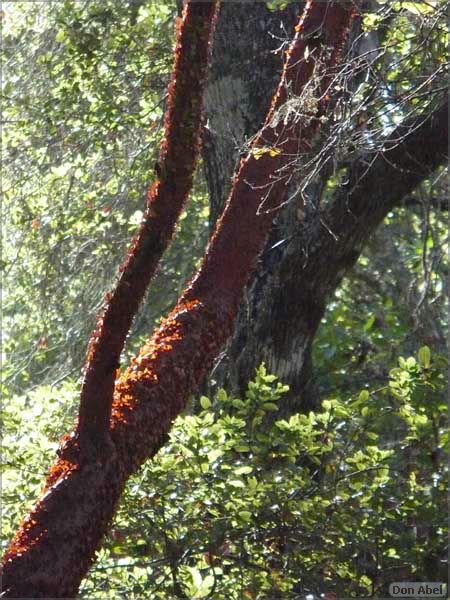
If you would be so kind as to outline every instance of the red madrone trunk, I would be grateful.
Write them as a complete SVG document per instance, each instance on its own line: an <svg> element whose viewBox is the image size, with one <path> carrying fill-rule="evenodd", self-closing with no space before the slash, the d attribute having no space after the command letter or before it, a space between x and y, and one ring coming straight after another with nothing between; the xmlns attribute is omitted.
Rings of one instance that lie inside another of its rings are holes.
<svg viewBox="0 0 450 600"><path fill-rule="evenodd" d="M177 21L177 38L174 67L168 93L168 103L165 115L165 131L159 162L156 168L158 179L148 192L147 205L140 228L133 241L125 261L119 270L120 275L113 291L106 294L105 304L89 343L81 394L78 422L79 435L87 434L91 437L108 429L111 412L111 402L120 356L131 324L161 257L172 237L177 220L186 203L192 186L193 176L198 159L203 121L204 93L213 32L218 10L218 2L193 2L185 4L182 18Z"/></svg>
<svg viewBox="0 0 450 600"><path fill-rule="evenodd" d="M210 367L215 357L231 332L242 291L270 230L274 214L285 198L288 180L297 156L309 150L327 106L333 67L338 65L355 6L354 2L310 0L297 27L294 39L288 52L281 80L264 126L246 157L242 161L223 215L217 225L200 270L171 313L116 383L108 431L90 439L79 437L79 431L67 437L47 480L46 492L21 526L4 557L3 597L69 597L74 596L112 519L116 505L128 477L147 459L153 456L165 441L173 421Z"/></svg>

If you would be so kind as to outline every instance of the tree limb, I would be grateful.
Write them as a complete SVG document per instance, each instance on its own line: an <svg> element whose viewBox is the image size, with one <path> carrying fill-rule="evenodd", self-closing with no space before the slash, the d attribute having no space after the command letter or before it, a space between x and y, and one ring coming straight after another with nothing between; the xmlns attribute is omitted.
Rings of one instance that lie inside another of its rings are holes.
<svg viewBox="0 0 450 600"><path fill-rule="evenodd" d="M311 206L304 221L297 218L297 204L293 202L282 211L273 230L258 271L246 294L247 304L241 306L234 336L214 375L219 385L226 385L238 393L242 391L261 361L265 361L267 368L291 387L277 414L277 418L316 408L319 397L314 381L312 363L312 344L329 300L345 275L354 265L368 240L387 214L447 160L447 105L443 105L431 114L412 119L395 130L385 143L386 149L382 154L361 156L358 162L350 166L346 185L338 189L329 204L319 210Z"/></svg>
<svg viewBox="0 0 450 600"><path fill-rule="evenodd" d="M103 438L109 424L113 391L121 352L133 319L161 257L171 240L177 220L188 198L199 153L203 116L203 92L205 87L212 35L217 15L218 2L188 2L185 6L182 23L178 26L174 65L168 96L168 104L165 116L165 134L157 170L158 179L147 195L147 205L140 228L135 236L125 261L119 269L120 275L114 290L105 296L105 304L89 343L80 400L78 431L81 437L89 438L87 445Z"/></svg>
<svg viewBox="0 0 450 600"><path fill-rule="evenodd" d="M335 267L335 275L330 274L327 293L333 291L344 274L356 261L368 238L379 225L388 213L439 167L446 162L448 155L448 102L426 115L421 115L402 124L389 136L384 145L384 150L378 154L368 168L369 157L365 157L356 162L352 167L345 185L337 191L330 207L323 212L323 219L336 238L325 234L321 250Z"/></svg>

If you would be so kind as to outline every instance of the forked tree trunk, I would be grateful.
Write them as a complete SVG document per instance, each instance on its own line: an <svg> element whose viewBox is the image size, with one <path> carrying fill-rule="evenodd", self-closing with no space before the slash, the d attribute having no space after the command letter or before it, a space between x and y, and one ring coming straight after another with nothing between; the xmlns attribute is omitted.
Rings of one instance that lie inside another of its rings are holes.
<svg viewBox="0 0 450 600"><path fill-rule="evenodd" d="M275 209L285 198L287 177L292 156L307 150L314 138L326 108L332 68L339 63L355 4L351 2L325 2L314 0L308 3L288 53L282 78L261 134L240 166L224 213L219 221L199 272L172 312L124 373L115 387L109 430L97 440L76 433L66 437L59 459L51 469L47 481L46 492L23 523L4 556L3 597L74 597L108 527L127 478L147 459L153 456L164 442L173 421L183 408L190 394L198 385L231 332L242 292L258 255L264 246L272 223L272 213L261 210L261 205ZM311 78L318 60L325 71L316 90L318 103L300 120L276 119L288 97L299 97Z"/></svg>
<svg viewBox="0 0 450 600"><path fill-rule="evenodd" d="M205 132L202 153L210 200L210 221L212 228L222 210L229 190L230 178L240 154L259 129L282 65L282 54L302 3L290 3L285 10L271 11L264 2L224 3L221 8L216 31L211 69L206 97L206 120L209 126ZM260 363L264 361L269 371L276 374L291 387L283 401L287 412L298 409L298 396L308 397L308 404L302 404L302 409L313 406L316 395L315 386L311 384L312 370L311 351L312 343L320 318L318 310L306 309L306 301L301 305L297 294L291 295L277 272L281 264L290 278L289 257L292 253L283 245L271 250L281 239L289 239L298 226L297 206L293 203L281 210L251 282L245 292L236 322L233 335L214 366L211 375L202 387L202 391L211 394L219 387L223 386L242 394Z"/></svg>

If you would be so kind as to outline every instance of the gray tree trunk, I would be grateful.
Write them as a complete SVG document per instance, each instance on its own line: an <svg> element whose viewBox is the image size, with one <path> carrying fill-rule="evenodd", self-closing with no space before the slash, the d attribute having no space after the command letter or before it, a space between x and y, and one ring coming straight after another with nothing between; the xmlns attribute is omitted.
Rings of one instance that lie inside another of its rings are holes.
<svg viewBox="0 0 450 600"><path fill-rule="evenodd" d="M215 43L206 101L207 127L204 138L203 159L210 196L211 228L220 214L229 191L232 175L246 143L260 128L266 114L283 63L283 51L287 46L303 3L290 4L285 11L271 12L263 2L223 2L215 37ZM278 374L291 388L290 396L295 396L298 389L304 389L309 377L310 345L315 332L315 320L300 319L293 340L292 331L285 330L291 325L293 315L281 314L287 309L290 313L289 300L278 297L289 293L287 280L280 286L279 258L289 253L289 248L269 249L290 229L291 213L296 213L296 206L290 205L282 214L261 260L258 271L252 283L247 289L237 321L234 335L219 359L208 383L210 390L217 386L226 386L240 392L254 375L255 369L263 360L270 371Z"/></svg>
<svg viewBox="0 0 450 600"><path fill-rule="evenodd" d="M210 194L210 221L212 226L222 210L231 186L231 177L246 143L260 128L265 117L282 69L284 57L281 48L286 49L304 3L293 3L284 11L270 11L264 2L237 2L222 2L214 39L213 55L206 98L206 126L203 144L203 156L205 164L205 172Z"/></svg>
<svg viewBox="0 0 450 600"><path fill-rule="evenodd" d="M330 173L322 173L316 183L309 188L307 205L295 199L283 209L276 221L254 277L244 296L233 336L219 358L208 381L206 391L210 393L222 386L241 394L262 360L268 369L291 387L281 410L282 415L314 409L319 401L312 366L312 344L328 302L346 273L356 262L366 242L382 221L384 216L447 158L447 106L442 106L429 119L407 124L392 137L406 134L412 124L421 125L398 146L387 139L385 156L379 155L368 172L365 157L360 157L349 167L347 184L339 189L334 198L322 207L319 203L323 186ZM245 143L262 125L281 65L282 55L272 53L289 39L301 4L292 4L284 11L270 12L262 2L237 3L225 2L222 7L217 30L207 100L207 127L203 152L204 166L210 194L212 226L220 212L229 191L231 177Z"/></svg>

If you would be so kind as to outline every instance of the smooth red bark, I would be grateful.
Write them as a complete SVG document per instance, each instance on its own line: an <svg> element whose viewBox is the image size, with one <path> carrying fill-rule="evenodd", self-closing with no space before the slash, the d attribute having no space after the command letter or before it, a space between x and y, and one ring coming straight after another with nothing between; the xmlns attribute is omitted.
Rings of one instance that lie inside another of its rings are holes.
<svg viewBox="0 0 450 600"><path fill-rule="evenodd" d="M271 227L273 213L261 211L262 195L267 193L266 183L274 183L263 207L275 209L284 199L288 185L281 169L289 169L293 157L308 149L320 124L320 118L328 102L329 68L338 64L353 12L353 3L312 1L307 5L288 54L281 81L263 130L242 162L224 213L218 224L199 272L172 312L122 375L115 388L109 432L90 447L81 447L78 435L68 436L47 481L47 492L24 522L4 557L4 597L69 597L74 595L91 562L114 513L115 506L127 479L144 461L155 454L164 442L173 421L210 367L214 358L231 332L241 293ZM316 89L318 106L298 122L286 121L274 126L273 116L290 96L299 95L312 80L315 64L327 72ZM275 156L266 151L257 159L258 152L267 147L281 152ZM316 64L320 50L321 62Z"/></svg>

